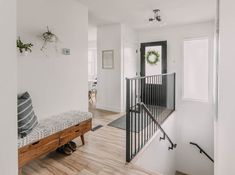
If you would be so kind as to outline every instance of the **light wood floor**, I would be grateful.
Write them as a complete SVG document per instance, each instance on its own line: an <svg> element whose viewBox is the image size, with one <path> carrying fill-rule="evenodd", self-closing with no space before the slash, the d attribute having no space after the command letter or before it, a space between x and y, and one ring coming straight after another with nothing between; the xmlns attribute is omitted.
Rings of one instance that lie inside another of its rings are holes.
<svg viewBox="0 0 235 175"><path fill-rule="evenodd" d="M93 127L100 124L105 126L99 129L94 132L90 132L85 135L85 145L78 148L71 156L67 156L54 152L48 155L36 160L32 162L28 165L23 168L22 175L112 175L110 174L119 175L155 175L155 174L142 169L130 164L126 165L125 162L125 131L123 130L107 126L108 123L118 118L123 115L110 112L97 110L91 107L90 110L94 115L93 122ZM81 145L80 137L74 141L79 145Z"/></svg>

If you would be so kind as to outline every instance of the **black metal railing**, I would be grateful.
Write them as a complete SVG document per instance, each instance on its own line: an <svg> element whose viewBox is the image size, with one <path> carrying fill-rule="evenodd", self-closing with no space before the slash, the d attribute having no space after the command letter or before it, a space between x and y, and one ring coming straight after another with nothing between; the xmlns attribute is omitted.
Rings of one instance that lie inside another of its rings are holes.
<svg viewBox="0 0 235 175"><path fill-rule="evenodd" d="M160 140L164 140L166 139L170 142L170 146L167 148L170 150L174 150L172 149L176 148L177 144L174 144L173 142L167 134L163 129L161 126L154 117L150 111L144 103L140 103L140 109L142 108L150 117L160 130L163 134L163 137L160 137Z"/></svg>
<svg viewBox="0 0 235 175"><path fill-rule="evenodd" d="M190 144L196 146L199 150L200 153L203 154L209 159L213 162L214 162L213 158L208 155L199 145L193 142L190 142Z"/></svg>
<svg viewBox="0 0 235 175"><path fill-rule="evenodd" d="M149 76L126 79L126 161L130 162L144 146L155 133L159 128L163 133L163 138L161 139L167 138L170 143L171 144L169 148L172 149L176 146L162 128L161 125L167 118L175 109L175 73L170 74L166 74Z"/></svg>

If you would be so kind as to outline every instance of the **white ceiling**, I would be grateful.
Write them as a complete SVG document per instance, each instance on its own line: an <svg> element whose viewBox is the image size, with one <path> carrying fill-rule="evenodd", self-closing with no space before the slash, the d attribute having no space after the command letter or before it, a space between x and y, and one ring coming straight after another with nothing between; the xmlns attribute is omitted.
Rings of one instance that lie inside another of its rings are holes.
<svg viewBox="0 0 235 175"><path fill-rule="evenodd" d="M200 22L213 20L215 15L216 4L216 0L78 0L83 4L87 6L89 10L89 23L95 25L101 25L115 23L125 23L131 26L136 29L140 29L150 27L155 27L159 25L149 23L148 19L153 16L152 10L157 8L161 10L162 19L167 26Z"/></svg>

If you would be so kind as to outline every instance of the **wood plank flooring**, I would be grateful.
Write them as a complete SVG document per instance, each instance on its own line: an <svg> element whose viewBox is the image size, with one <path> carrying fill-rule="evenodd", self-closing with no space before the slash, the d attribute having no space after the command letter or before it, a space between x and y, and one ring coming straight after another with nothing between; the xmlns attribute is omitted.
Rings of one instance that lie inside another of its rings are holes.
<svg viewBox="0 0 235 175"><path fill-rule="evenodd" d="M68 156L63 155L55 152L51 153L32 162L28 165L23 168L22 174L25 175L112 175L110 174L119 175L155 175L155 174L142 169L131 164L125 165L125 131L123 130L107 126L108 123L118 118L123 115L105 111L97 110L92 108L90 109L94 116L93 121L93 127L99 124L104 126L94 132L90 132L85 135L85 145L81 146L82 144L80 138L78 138L74 141L80 146L72 155Z"/></svg>

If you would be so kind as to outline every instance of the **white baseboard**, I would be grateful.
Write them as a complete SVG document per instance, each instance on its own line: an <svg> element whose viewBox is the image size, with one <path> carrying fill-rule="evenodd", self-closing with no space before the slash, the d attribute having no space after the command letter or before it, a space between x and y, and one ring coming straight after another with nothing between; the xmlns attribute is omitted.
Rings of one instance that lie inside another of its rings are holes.
<svg viewBox="0 0 235 175"><path fill-rule="evenodd" d="M115 108L101 105L97 104L96 107L98 109L109 111L120 113L123 112L120 108Z"/></svg>

